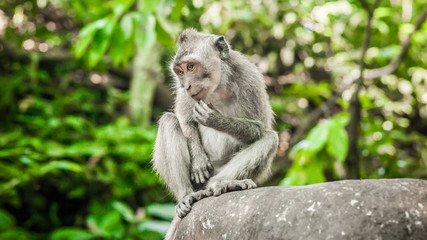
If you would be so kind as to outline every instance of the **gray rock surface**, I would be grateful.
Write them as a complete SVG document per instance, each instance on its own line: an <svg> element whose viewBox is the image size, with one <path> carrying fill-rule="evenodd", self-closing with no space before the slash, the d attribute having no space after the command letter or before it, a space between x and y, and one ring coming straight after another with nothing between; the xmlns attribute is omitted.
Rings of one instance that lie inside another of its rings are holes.
<svg viewBox="0 0 427 240"><path fill-rule="evenodd" d="M188 240L193 239L240 239L260 239L264 240L275 239L367 239L399 240L408 239L427 240L427 181L411 179L384 179L380 180L349 180L294 187L266 187L250 190L232 192L224 194L218 197L210 197L195 203L191 212L181 222L177 230L176 239Z"/></svg>

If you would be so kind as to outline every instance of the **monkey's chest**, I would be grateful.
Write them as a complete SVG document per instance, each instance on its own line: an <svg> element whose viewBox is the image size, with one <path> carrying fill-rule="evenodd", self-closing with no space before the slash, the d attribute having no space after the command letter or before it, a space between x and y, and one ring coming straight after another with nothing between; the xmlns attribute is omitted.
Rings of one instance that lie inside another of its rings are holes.
<svg viewBox="0 0 427 240"><path fill-rule="evenodd" d="M237 140L231 136L225 133L200 125L199 130L203 146L207 154L215 168L215 169L219 168L228 162L235 153L241 148L242 144Z"/></svg>

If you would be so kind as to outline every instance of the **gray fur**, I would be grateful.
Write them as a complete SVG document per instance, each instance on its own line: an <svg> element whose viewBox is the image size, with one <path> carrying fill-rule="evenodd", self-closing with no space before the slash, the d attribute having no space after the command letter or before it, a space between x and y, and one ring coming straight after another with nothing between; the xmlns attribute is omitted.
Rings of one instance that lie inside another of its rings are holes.
<svg viewBox="0 0 427 240"><path fill-rule="evenodd" d="M176 95L174 113L165 113L159 121L159 130L154 149L153 160L154 169L158 172L174 195L178 202L177 209L177 215L182 219L190 210L193 202L207 196L218 195L229 190L236 190L257 187L254 183L266 178L277 149L278 141L277 133L272 130L273 120L273 114L265 87L264 78L254 65L243 55L231 49L229 45L222 36L199 33L192 29L187 29L181 33L178 42L178 50L171 65L171 69L176 81L175 87ZM185 74L179 75L173 71L175 67L181 69ZM192 63L196 63L194 73L187 66Z"/></svg>

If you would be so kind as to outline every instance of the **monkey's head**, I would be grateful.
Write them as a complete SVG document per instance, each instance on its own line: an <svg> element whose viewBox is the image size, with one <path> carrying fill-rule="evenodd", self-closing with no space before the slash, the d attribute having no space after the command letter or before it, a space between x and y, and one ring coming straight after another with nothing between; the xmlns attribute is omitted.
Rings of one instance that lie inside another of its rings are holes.
<svg viewBox="0 0 427 240"><path fill-rule="evenodd" d="M229 58L229 46L223 36L199 33L193 29L187 29L182 31L178 39L178 50L170 67L178 82L178 87L185 89L188 95L196 101L203 100L211 93L215 91L221 82L221 68L223 61Z"/></svg>

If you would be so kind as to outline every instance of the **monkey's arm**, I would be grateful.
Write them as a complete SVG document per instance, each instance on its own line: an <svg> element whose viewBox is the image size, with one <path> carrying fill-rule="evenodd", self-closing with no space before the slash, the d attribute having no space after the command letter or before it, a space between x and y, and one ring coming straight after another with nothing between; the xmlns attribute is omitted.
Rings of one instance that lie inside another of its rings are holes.
<svg viewBox="0 0 427 240"><path fill-rule="evenodd" d="M201 124L219 131L227 133L244 143L249 144L261 138L262 135L265 130L263 124L257 121L243 118L231 117L224 116L219 112L215 109L210 107L201 100L200 103L196 104L193 112L193 116L196 121Z"/></svg>
<svg viewBox="0 0 427 240"><path fill-rule="evenodd" d="M206 182L210 177L210 172L214 169L210 161L205 152L200 139L199 132L195 130L188 139L188 144L190 152L191 158L191 166L190 177L191 181L198 184L202 184Z"/></svg>
<svg viewBox="0 0 427 240"><path fill-rule="evenodd" d="M187 107L191 104L195 105L191 98L189 102L187 98L181 96L176 98L181 100L183 102L177 102L175 110L179 120L182 131L187 140L191 160L190 173L190 178L193 183L204 184L210 177L213 167L202 145L199 133L197 129L197 123L192 119L192 115L191 108ZM177 92L178 96L182 95L182 92Z"/></svg>

